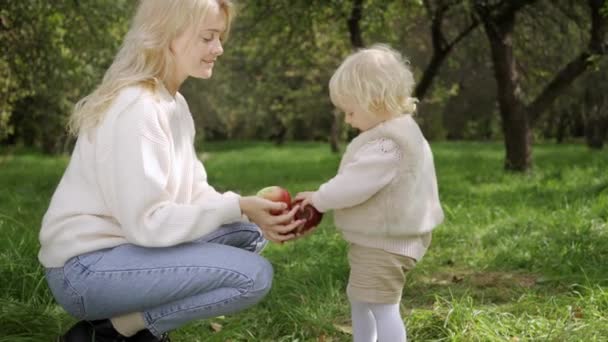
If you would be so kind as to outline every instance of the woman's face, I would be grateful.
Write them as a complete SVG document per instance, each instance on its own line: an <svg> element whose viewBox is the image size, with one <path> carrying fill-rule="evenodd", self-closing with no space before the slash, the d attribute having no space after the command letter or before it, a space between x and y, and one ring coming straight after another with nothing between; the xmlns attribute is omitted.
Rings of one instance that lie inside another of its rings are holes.
<svg viewBox="0 0 608 342"><path fill-rule="evenodd" d="M226 19L224 14L217 2L211 1L210 7L200 27L190 27L172 41L170 48L175 56L176 67L175 76L180 84L189 76L206 79L211 77L215 61L223 52L222 44L220 37L226 29Z"/></svg>

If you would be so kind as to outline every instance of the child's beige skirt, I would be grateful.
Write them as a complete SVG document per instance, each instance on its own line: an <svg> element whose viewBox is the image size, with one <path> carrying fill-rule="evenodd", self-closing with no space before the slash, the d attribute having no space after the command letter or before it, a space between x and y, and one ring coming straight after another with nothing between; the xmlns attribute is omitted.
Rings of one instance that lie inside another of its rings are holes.
<svg viewBox="0 0 608 342"><path fill-rule="evenodd" d="M400 303L403 287L405 283L406 273L415 267L416 261L409 257L388 252L381 249L366 247L351 243L349 250L348 257L351 270L347 290L347 294L349 298L360 302L390 304Z"/></svg>

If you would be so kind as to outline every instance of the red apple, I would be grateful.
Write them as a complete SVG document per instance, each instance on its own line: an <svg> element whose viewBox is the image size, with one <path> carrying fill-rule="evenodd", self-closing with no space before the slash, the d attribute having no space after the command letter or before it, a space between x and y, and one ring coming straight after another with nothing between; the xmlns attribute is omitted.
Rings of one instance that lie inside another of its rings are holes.
<svg viewBox="0 0 608 342"><path fill-rule="evenodd" d="M300 226L294 230L294 233L298 233L301 234L311 229L319 224L323 217L323 213L319 212L313 205L308 204L303 207L299 208L298 212L295 215L295 219L299 220L300 219L304 219L306 220L303 225ZM301 203L301 200L296 200L298 201L293 202L292 207L296 205Z"/></svg>
<svg viewBox="0 0 608 342"><path fill-rule="evenodd" d="M264 198L271 201L278 202L282 202L287 204L287 210L291 210L292 206L290 193L285 189L279 186L270 186L262 189L258 191L257 196ZM278 215L284 211L271 211L271 214Z"/></svg>

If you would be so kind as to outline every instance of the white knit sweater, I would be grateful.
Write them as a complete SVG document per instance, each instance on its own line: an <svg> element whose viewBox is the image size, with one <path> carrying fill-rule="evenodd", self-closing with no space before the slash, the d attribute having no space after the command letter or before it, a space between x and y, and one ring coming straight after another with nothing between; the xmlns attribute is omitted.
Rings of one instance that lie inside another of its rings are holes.
<svg viewBox="0 0 608 342"><path fill-rule="evenodd" d="M343 157L337 175L319 188L312 197L313 205L321 211L335 210L334 217L337 228L341 230L346 240L365 246L383 249L420 260L430 244L431 231L443 221L443 212L440 205L432 153L418 126L409 114L382 123L367 131L363 132L350 143Z"/></svg>
<svg viewBox="0 0 608 342"><path fill-rule="evenodd" d="M154 91L137 86L123 89L108 110L103 122L88 135L80 134L68 166L53 196L49 207L43 219L39 238L41 245L39 260L46 267L59 267L72 257L88 252L128 243L150 247L170 246L199 238L213 231L223 224L240 220L241 214L237 195L233 193L220 194L209 185L203 164L198 160L193 145L195 132L191 114L182 95L171 96L163 86Z"/></svg>

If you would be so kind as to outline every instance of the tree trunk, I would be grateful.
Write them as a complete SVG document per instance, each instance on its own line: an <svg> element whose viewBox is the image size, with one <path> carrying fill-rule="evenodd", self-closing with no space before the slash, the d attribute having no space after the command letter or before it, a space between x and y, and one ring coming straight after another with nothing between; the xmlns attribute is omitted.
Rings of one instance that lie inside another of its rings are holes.
<svg viewBox="0 0 608 342"><path fill-rule="evenodd" d="M563 110L559 112L559 115L557 120L556 137L556 143L561 145L564 141L566 135L566 131L568 127L569 115L568 111L567 110Z"/></svg>
<svg viewBox="0 0 608 342"><path fill-rule="evenodd" d="M448 55L449 51L439 51L435 49L433 53L432 57L429 63L425 69L420 82L416 86L413 95L416 98L420 101L424 98L431 85L433 80L438 73L441 66L443 62Z"/></svg>
<svg viewBox="0 0 608 342"><path fill-rule="evenodd" d="M598 150L603 148L604 141L606 140L608 129L608 115L602 115L602 109L603 109L601 105L596 104L591 108L589 113L585 113L585 117L584 130L586 143L589 148Z"/></svg>
<svg viewBox="0 0 608 342"><path fill-rule="evenodd" d="M334 153L338 153L339 151L339 140L341 128L341 120L338 109L334 109L333 113L334 115L334 119L332 123L331 130L330 138L329 139L331 152Z"/></svg>
<svg viewBox="0 0 608 342"><path fill-rule="evenodd" d="M362 6L363 8L362 0L354 0L353 5L350 16L347 22L350 36L351 45L354 50L364 47L362 35L360 27L360 22L362 18Z"/></svg>
<svg viewBox="0 0 608 342"><path fill-rule="evenodd" d="M537 0L505 0L498 3L480 0L476 2L476 10L482 20L486 34L490 43L494 72L497 83L499 108L503 123L506 149L505 168L509 170L520 171L528 171L532 166L532 159L531 155L532 137L531 128L539 117L572 82L593 64L593 55L603 55L607 53L608 47L606 43L608 31L608 18L602 15L601 11L606 4L607 0L588 0L591 17L590 38L587 50L583 51L555 75L553 79L527 107L523 102L518 77L512 43L516 13L525 6L535 2Z"/></svg>
<svg viewBox="0 0 608 342"><path fill-rule="evenodd" d="M503 116L503 128L506 152L504 164L504 169L512 171L518 171L522 172L527 171L532 168L532 154L531 154L533 138L531 128L529 127L526 112L521 110L510 111L507 117Z"/></svg>
<svg viewBox="0 0 608 342"><path fill-rule="evenodd" d="M495 76L497 83L499 109L502 120L506 151L504 166L507 170L524 172L532 167L531 147L532 143L532 134L526 109L521 99L521 90L519 86L519 75L517 71L513 49L513 33L515 22L515 12L502 16L499 21L492 18L484 18L484 27L490 44Z"/></svg>
<svg viewBox="0 0 608 342"><path fill-rule="evenodd" d="M347 21L347 22L352 50L356 50L365 46L364 45L360 24L362 17L363 0L353 0L353 5L350 16ZM329 139L331 151L335 153L339 152L339 140L342 127L342 121L339 114L335 111L334 115L334 119L332 123L330 136Z"/></svg>
<svg viewBox="0 0 608 342"><path fill-rule="evenodd" d="M588 126L585 127L585 133L586 143L588 147L592 149L601 150L603 146L606 134L605 127L601 127L600 123L596 122L590 121Z"/></svg>

